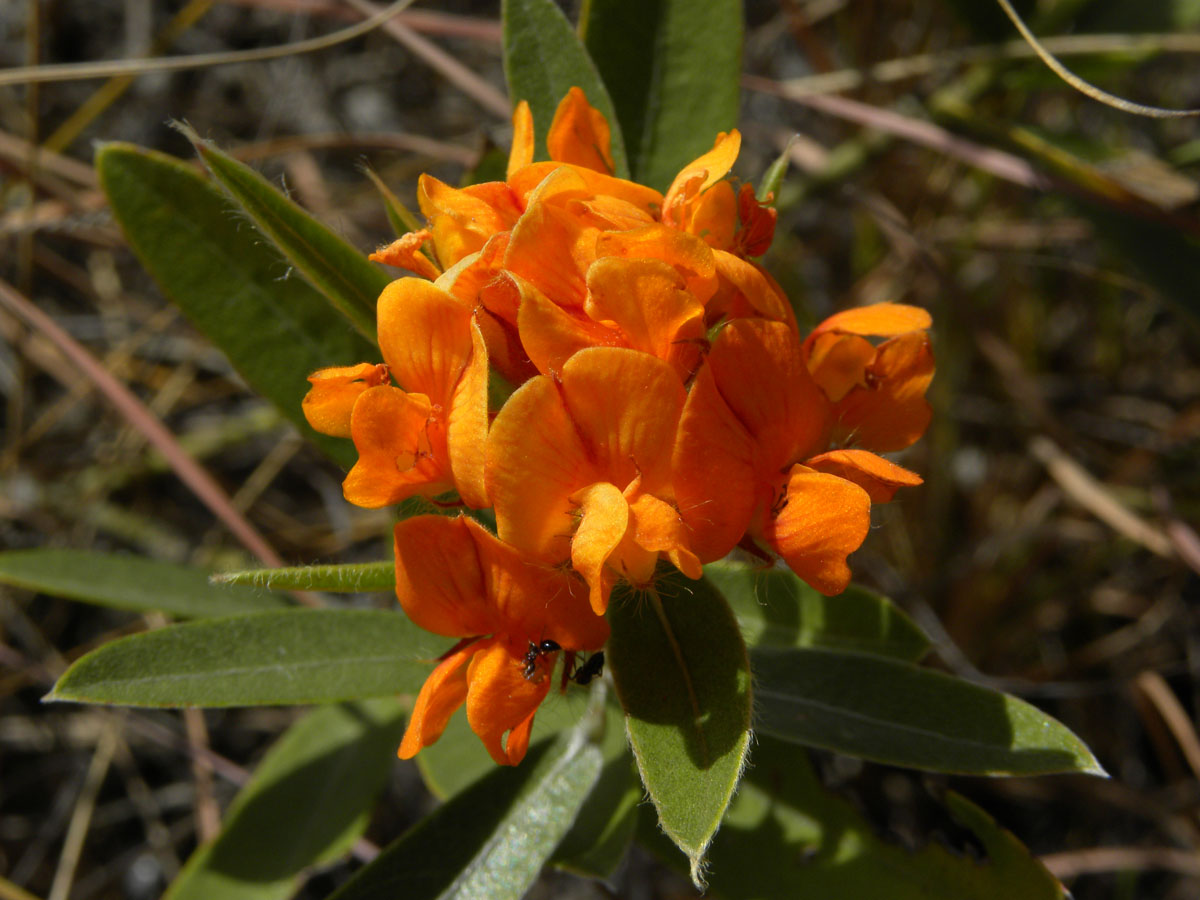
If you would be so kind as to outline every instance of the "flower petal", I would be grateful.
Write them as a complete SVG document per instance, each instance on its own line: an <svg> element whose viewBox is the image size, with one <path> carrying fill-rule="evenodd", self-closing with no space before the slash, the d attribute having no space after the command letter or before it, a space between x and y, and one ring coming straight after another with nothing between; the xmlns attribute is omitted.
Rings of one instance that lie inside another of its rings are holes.
<svg viewBox="0 0 1200 900"><path fill-rule="evenodd" d="M721 394L733 412L753 437L758 447L758 470L761 481L769 481L791 464L807 457L825 442L830 414L828 401L813 381L804 362L798 337L788 324L759 319L737 319L722 329L707 359Z"/></svg>
<svg viewBox="0 0 1200 900"><path fill-rule="evenodd" d="M354 366L323 368L307 377L312 386L302 401L302 409L307 421L314 430L331 436L345 438L351 437L351 415L354 404L360 395L370 387L384 384L389 380L387 365L368 363L362 363Z"/></svg>
<svg viewBox="0 0 1200 900"><path fill-rule="evenodd" d="M875 358L865 371L866 386L854 387L834 408L836 422L835 435L860 447L878 452L891 452L910 446L923 435L931 419L931 409L924 396L934 372L934 361L928 336L923 332L910 332L885 342L876 349Z"/></svg>
<svg viewBox="0 0 1200 900"><path fill-rule="evenodd" d="M428 631L451 637L467 637L490 634L505 628L505 621L492 595L487 575L488 567L480 558L475 534L467 518L425 515L408 518L394 527L397 596L404 611L415 624Z"/></svg>
<svg viewBox="0 0 1200 900"><path fill-rule="evenodd" d="M525 679L522 647L515 648L505 642L495 640L473 655L467 675L468 687L466 702L468 720L472 729L480 738L495 762L501 765L516 765L523 759L528 743L528 728L538 707L549 691L552 679L544 678L537 681ZM513 730L506 749L503 742L504 734Z"/></svg>
<svg viewBox="0 0 1200 900"><path fill-rule="evenodd" d="M521 301L517 318L521 343L530 360L540 373L547 374L560 371L567 360L577 351L594 346L621 346L625 344L620 333L596 321L577 310L569 311L551 302L540 290L522 279L516 279L521 291Z"/></svg>
<svg viewBox="0 0 1200 900"><path fill-rule="evenodd" d="M426 395L409 393L388 385L381 385L365 390L355 404L351 418L351 432L359 457L343 482L343 494L350 503L367 508L377 508L393 504L413 495L434 496L454 487L450 477L438 460L444 458L444 438L439 429L430 426L431 405Z"/></svg>
<svg viewBox="0 0 1200 900"><path fill-rule="evenodd" d="M436 742L444 731L452 715L466 701L468 690L466 662L480 649L480 644L476 643L463 648L444 659L425 680L416 700L397 754L402 759L411 759L423 748Z"/></svg>
<svg viewBox="0 0 1200 900"><path fill-rule="evenodd" d="M446 439L448 459L455 486L463 502L470 507L478 509L490 506L485 487L486 442L488 426L488 354L483 335L476 323L470 322L472 353L451 396L446 421Z"/></svg>
<svg viewBox="0 0 1200 900"><path fill-rule="evenodd" d="M671 498L671 457L679 419L686 396L682 382L667 363L645 353L621 348L591 348L580 351L568 360L562 370L562 394L573 424L578 431L599 476L579 485L604 480L620 486L629 484L640 475L643 492Z"/></svg>
<svg viewBox="0 0 1200 900"><path fill-rule="evenodd" d="M830 331L873 336L890 337L913 331L931 328L932 318L926 310L909 305L888 303L879 303L850 309L834 314L818 324L808 337L806 343L810 344L820 335Z"/></svg>
<svg viewBox="0 0 1200 900"><path fill-rule="evenodd" d="M871 501L866 491L854 483L833 475L817 472L799 465L792 468L786 487L786 503L778 514L764 523L764 536L799 577L824 594L832 596L845 590L852 576L845 558L860 546L869 531Z"/></svg>
<svg viewBox="0 0 1200 900"><path fill-rule="evenodd" d="M410 271L419 276L432 280L438 278L441 273L438 267L419 250L423 244L432 238L432 234L427 228L405 234L386 246L369 255L370 260Z"/></svg>
<svg viewBox="0 0 1200 900"><path fill-rule="evenodd" d="M509 175L508 183L520 205L527 206L531 195L548 176L560 169L571 168L582 181L590 197L611 197L627 202L652 218L662 206L663 197L660 192L652 188L586 168L572 167L560 162L549 161L532 163Z"/></svg>
<svg viewBox="0 0 1200 900"><path fill-rule="evenodd" d="M814 379L831 401L837 403L855 386L866 386L865 371L875 358L876 347L860 335L828 332L806 345L809 350L808 365Z"/></svg>
<svg viewBox="0 0 1200 900"><path fill-rule="evenodd" d="M513 131L513 136L506 174L506 178L511 178L515 172L533 162L535 142L534 137L534 124L531 110L527 100L521 100L514 110L512 119Z"/></svg>
<svg viewBox="0 0 1200 900"><path fill-rule="evenodd" d="M377 313L379 346L394 376L404 390L427 395L435 406L447 407L459 380L474 351L472 339L472 308L430 282L416 278L402 278L389 284L378 299Z"/></svg>
<svg viewBox="0 0 1200 900"><path fill-rule="evenodd" d="M701 238L706 244L715 249L730 250L734 244L734 237L737 225L737 199L732 185L727 181L719 181L698 196L694 204L686 227L688 232Z"/></svg>
<svg viewBox="0 0 1200 900"><path fill-rule="evenodd" d="M683 211L686 205L729 172L740 150L740 133L735 129L728 133L719 134L712 149L683 168L675 178L663 199L662 208L662 221L666 224L682 228L686 223Z"/></svg>
<svg viewBox="0 0 1200 900"><path fill-rule="evenodd" d="M630 504L630 511L632 536L637 545L654 554L666 553L671 562L689 578L698 579L702 576L701 564L697 556L690 549L689 533L678 510L672 505L652 495L641 493Z"/></svg>
<svg viewBox="0 0 1200 900"><path fill-rule="evenodd" d="M491 235L511 229L521 212L514 195L505 183L497 182L475 185L462 190L456 189L428 175L422 175L418 182L418 201L422 211L428 219L439 262L444 270L449 268L469 254L479 251Z"/></svg>
<svg viewBox="0 0 1200 900"><path fill-rule="evenodd" d="M865 490L873 503L890 503L899 487L920 485L924 481L920 476L872 453L862 450L846 449L826 452L806 461L805 465L812 469L834 475L855 483Z"/></svg>
<svg viewBox="0 0 1200 900"><path fill-rule="evenodd" d="M610 127L603 114L589 104L583 91L578 87L572 87L557 108L547 136L547 146L551 159L612 175L614 168L611 152Z"/></svg>
<svg viewBox="0 0 1200 900"><path fill-rule="evenodd" d="M606 565L625 537L630 518L629 506L620 489L608 482L598 482L584 488L571 497L579 505L580 520L571 544L572 565L588 584L591 608L598 615L604 615L613 579L606 577Z"/></svg>
<svg viewBox="0 0 1200 900"><path fill-rule="evenodd" d="M716 266L713 250L694 235L656 223L627 230L602 232L597 238L596 253L598 257L642 258L660 260L676 268L684 278L687 289L703 305L717 289Z"/></svg>
<svg viewBox="0 0 1200 900"><path fill-rule="evenodd" d="M504 261L505 268L535 285L555 303L565 307L582 307L586 294L584 274L595 257L595 244L599 229L589 224L561 203L546 201L532 201L512 231Z"/></svg>
<svg viewBox="0 0 1200 900"><path fill-rule="evenodd" d="M794 325L794 317L790 306L781 288L760 266L722 250L714 250L714 259L718 276L718 289L709 304L708 319L713 322L720 315L731 319L761 317Z"/></svg>
<svg viewBox="0 0 1200 900"><path fill-rule="evenodd" d="M704 307L685 287L685 280L671 265L655 259L627 259L608 257L596 260L587 271L588 298L584 308L593 319L616 322L627 340L627 346L653 355L672 364L681 381L689 378L699 361L701 342L704 338Z"/></svg>
<svg viewBox="0 0 1200 900"><path fill-rule="evenodd" d="M746 531L759 500L758 478L755 464L757 449L753 438L722 397L708 365L703 365L697 374L682 412L673 460L675 497L682 517L690 533L690 546L702 562L712 562L725 556L738 542Z"/></svg>

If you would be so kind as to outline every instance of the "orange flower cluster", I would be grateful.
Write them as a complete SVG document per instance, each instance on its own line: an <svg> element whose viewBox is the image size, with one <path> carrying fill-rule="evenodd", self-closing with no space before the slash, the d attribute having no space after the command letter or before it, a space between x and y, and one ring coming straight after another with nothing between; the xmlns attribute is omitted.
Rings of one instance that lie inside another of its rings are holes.
<svg viewBox="0 0 1200 900"><path fill-rule="evenodd" d="M774 238L775 213L727 177L741 147L738 131L719 135L712 150L683 169L665 193L613 176L608 124L576 87L560 104L547 138L551 162L534 162L533 121L526 103L517 108L506 180L456 189L425 174L417 191L428 227L404 236L371 258L416 273L389 284L378 301L379 344L384 361L316 371L303 407L314 429L353 440L360 457L343 482L346 498L359 506L380 507L417 495L495 512L496 536L468 517L418 516L395 527L397 594L406 613L422 628L459 640L430 675L417 699L399 754L407 759L436 740L459 705L497 763L516 764L525 754L535 711L548 692L559 652L565 652L564 686L577 652L599 652L609 635L604 613L616 582L647 585L664 559L691 578L739 544L761 555L773 550L802 578L828 595L842 591L850 579L846 558L866 538L871 502L887 502L900 486L919 484L921 478L875 454L904 448L921 436L931 416L923 395L934 371L924 310L889 303L830 317L803 340L782 289L754 261ZM489 409L489 384L514 389L498 409Z"/></svg>

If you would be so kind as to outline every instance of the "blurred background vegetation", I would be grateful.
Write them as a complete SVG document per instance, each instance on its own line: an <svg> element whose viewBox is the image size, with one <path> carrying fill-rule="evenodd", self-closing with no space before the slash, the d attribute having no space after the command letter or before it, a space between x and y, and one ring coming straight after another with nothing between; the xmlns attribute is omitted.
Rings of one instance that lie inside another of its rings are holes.
<svg viewBox="0 0 1200 900"><path fill-rule="evenodd" d="M938 364L932 429L902 460L928 483L877 512L875 529L853 561L856 579L894 596L935 637L942 666L1031 700L1077 731L1113 776L999 780L940 778L822 756L825 779L858 801L882 835L906 847L937 840L978 853L933 799L949 786L985 806L1083 898L1185 898L1200 895L1200 745L1193 722L1200 697L1200 539L1200 267L1200 128L1195 121L1134 118L1076 94L1035 59L998 8L982 0L747 0L739 176L754 182L785 147L793 164L779 196L779 229L766 263L808 323L846 306L887 300L918 304L933 311ZM416 175L427 170L453 184L508 138L496 2L430 1L366 35L311 53L134 78L23 83L18 68L149 55L219 53L295 42L344 29L371 11L362 0L7 0L0 12L0 276L134 391L226 490L286 563L374 559L386 552L388 513L354 509L341 499L340 475L240 384L226 362L161 297L106 212L90 163L94 141L128 140L190 159L190 146L167 122L178 118L256 167L364 252L390 239L388 222L365 165L413 206ZM155 898L294 710L211 711L189 715L39 706L39 698L66 662L110 638L157 622L0 586L0 897ZM8 300L0 305L0 548L55 546L125 551L220 569L248 565L249 556L41 328L28 326ZM1200 0L1031 0L1017 6L1078 74L1138 103L1200 107ZM548 874L535 896L693 897L687 883L637 854L612 888ZM401 763L367 836L383 844L429 807L414 769ZM315 876L303 896L322 897L354 867L351 862Z"/></svg>

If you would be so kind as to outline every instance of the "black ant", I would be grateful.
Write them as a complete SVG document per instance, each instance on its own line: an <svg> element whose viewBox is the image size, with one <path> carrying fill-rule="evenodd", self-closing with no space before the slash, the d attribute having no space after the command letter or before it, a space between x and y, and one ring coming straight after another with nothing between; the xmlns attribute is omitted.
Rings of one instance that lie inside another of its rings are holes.
<svg viewBox="0 0 1200 900"><path fill-rule="evenodd" d="M537 643L529 641L528 649L524 657L524 665L523 675L525 679L532 680L537 668L537 660L541 655L558 652L562 648L556 641L545 639Z"/></svg>
<svg viewBox="0 0 1200 900"><path fill-rule="evenodd" d="M577 684L585 686L602 673L604 662L604 651L598 651L590 656L574 673L570 678Z"/></svg>

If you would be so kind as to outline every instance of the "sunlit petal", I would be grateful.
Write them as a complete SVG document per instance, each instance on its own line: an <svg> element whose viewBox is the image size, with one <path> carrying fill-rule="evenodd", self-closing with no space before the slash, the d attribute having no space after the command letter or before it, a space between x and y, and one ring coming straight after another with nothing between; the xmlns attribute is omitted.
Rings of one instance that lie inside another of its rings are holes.
<svg viewBox="0 0 1200 900"><path fill-rule="evenodd" d="M399 759L411 759L423 748L436 742L444 731L452 715L466 700L468 688L466 664L482 644L473 644L454 653L440 663L427 678L417 697L398 751Z"/></svg>
<svg viewBox="0 0 1200 900"><path fill-rule="evenodd" d="M351 438L351 415L354 404L362 393L370 387L385 384L388 379L388 368L383 364L362 363L354 366L324 368L313 373L307 377L312 386L302 401L302 409L307 421L314 430L334 437Z"/></svg>
<svg viewBox="0 0 1200 900"><path fill-rule="evenodd" d="M853 482L866 490L873 503L885 503L891 501L896 491L901 487L918 485L924 482L920 476L868 451L849 449L829 451L806 460L805 465L813 469L840 477Z"/></svg>

